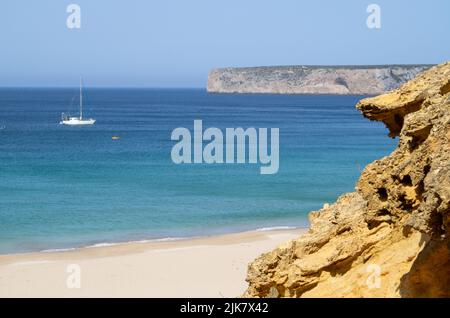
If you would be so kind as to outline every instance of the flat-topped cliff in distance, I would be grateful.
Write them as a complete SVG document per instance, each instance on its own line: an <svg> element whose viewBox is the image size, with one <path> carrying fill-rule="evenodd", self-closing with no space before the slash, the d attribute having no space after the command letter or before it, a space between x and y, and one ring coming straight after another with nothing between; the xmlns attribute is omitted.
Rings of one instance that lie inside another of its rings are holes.
<svg viewBox="0 0 450 318"><path fill-rule="evenodd" d="M207 91L211 93L261 93L284 94L328 94L351 95L375 95L395 89L406 82L412 79L419 73L431 67L433 65L421 65L384 65L362 66L282 66L215 69L209 72L207 87Z"/></svg>

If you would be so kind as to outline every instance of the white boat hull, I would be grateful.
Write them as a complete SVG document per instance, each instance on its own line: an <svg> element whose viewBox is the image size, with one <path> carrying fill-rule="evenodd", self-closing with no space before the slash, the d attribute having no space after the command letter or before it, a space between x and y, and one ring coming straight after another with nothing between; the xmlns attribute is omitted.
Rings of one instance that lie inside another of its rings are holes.
<svg viewBox="0 0 450 318"><path fill-rule="evenodd" d="M95 124L96 120L94 119L88 119L72 118L68 118L70 119L62 120L60 123L60 124L73 126L82 125L91 125Z"/></svg>

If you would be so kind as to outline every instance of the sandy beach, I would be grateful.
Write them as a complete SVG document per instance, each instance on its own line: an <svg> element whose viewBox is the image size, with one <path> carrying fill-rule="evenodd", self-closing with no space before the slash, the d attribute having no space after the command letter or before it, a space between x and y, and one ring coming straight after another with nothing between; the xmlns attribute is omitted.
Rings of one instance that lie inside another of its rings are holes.
<svg viewBox="0 0 450 318"><path fill-rule="evenodd" d="M217 236L174 241L134 242L108 246L83 248L61 252L47 252L20 254L0 255L0 297L236 297L242 294L247 286L245 280L248 263L261 254L269 251L281 244L297 237L306 230L303 229L285 230L255 231Z"/></svg>

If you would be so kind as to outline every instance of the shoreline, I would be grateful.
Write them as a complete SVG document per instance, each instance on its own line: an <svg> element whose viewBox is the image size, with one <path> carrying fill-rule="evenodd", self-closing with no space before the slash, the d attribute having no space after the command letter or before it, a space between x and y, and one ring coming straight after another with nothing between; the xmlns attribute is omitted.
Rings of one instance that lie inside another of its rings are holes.
<svg viewBox="0 0 450 318"><path fill-rule="evenodd" d="M193 240L220 237L229 235L249 233L254 232L287 231L304 229L308 231L309 227L299 226L274 226L272 227L264 227L238 231L222 232L210 234L186 236L170 236L151 238L143 238L132 240L121 240L113 241L115 240L101 242L81 244L80 245L57 248L50 248L12 252L0 252L0 258L3 256L8 256L23 255L41 253L60 253L86 249L108 247L126 244L144 244L149 243L189 241Z"/></svg>
<svg viewBox="0 0 450 318"><path fill-rule="evenodd" d="M183 239L139 241L78 248L62 251L38 252L0 255L0 297L239 297L245 290L247 285L245 278L248 264L261 254L272 250L281 244L296 238L307 231L307 228L284 229L273 229L269 228L237 233ZM74 264L80 267L81 288L68 288L66 283L70 275L67 267Z"/></svg>

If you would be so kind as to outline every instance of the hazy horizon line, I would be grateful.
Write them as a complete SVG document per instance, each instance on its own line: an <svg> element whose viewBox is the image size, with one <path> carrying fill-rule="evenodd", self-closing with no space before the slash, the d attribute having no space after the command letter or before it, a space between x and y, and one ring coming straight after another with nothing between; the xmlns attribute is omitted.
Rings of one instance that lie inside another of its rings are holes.
<svg viewBox="0 0 450 318"><path fill-rule="evenodd" d="M196 89L200 90L202 89L206 90L206 87L202 86L137 86L115 85L108 86L106 85L89 85L87 86L83 86L83 89L87 89L91 88L96 89L168 89L166 90L175 89ZM14 85L9 86L0 86L0 89L12 89L16 88L25 89L79 89L79 86L59 86L45 85L41 86L27 85L20 85L22 86Z"/></svg>

